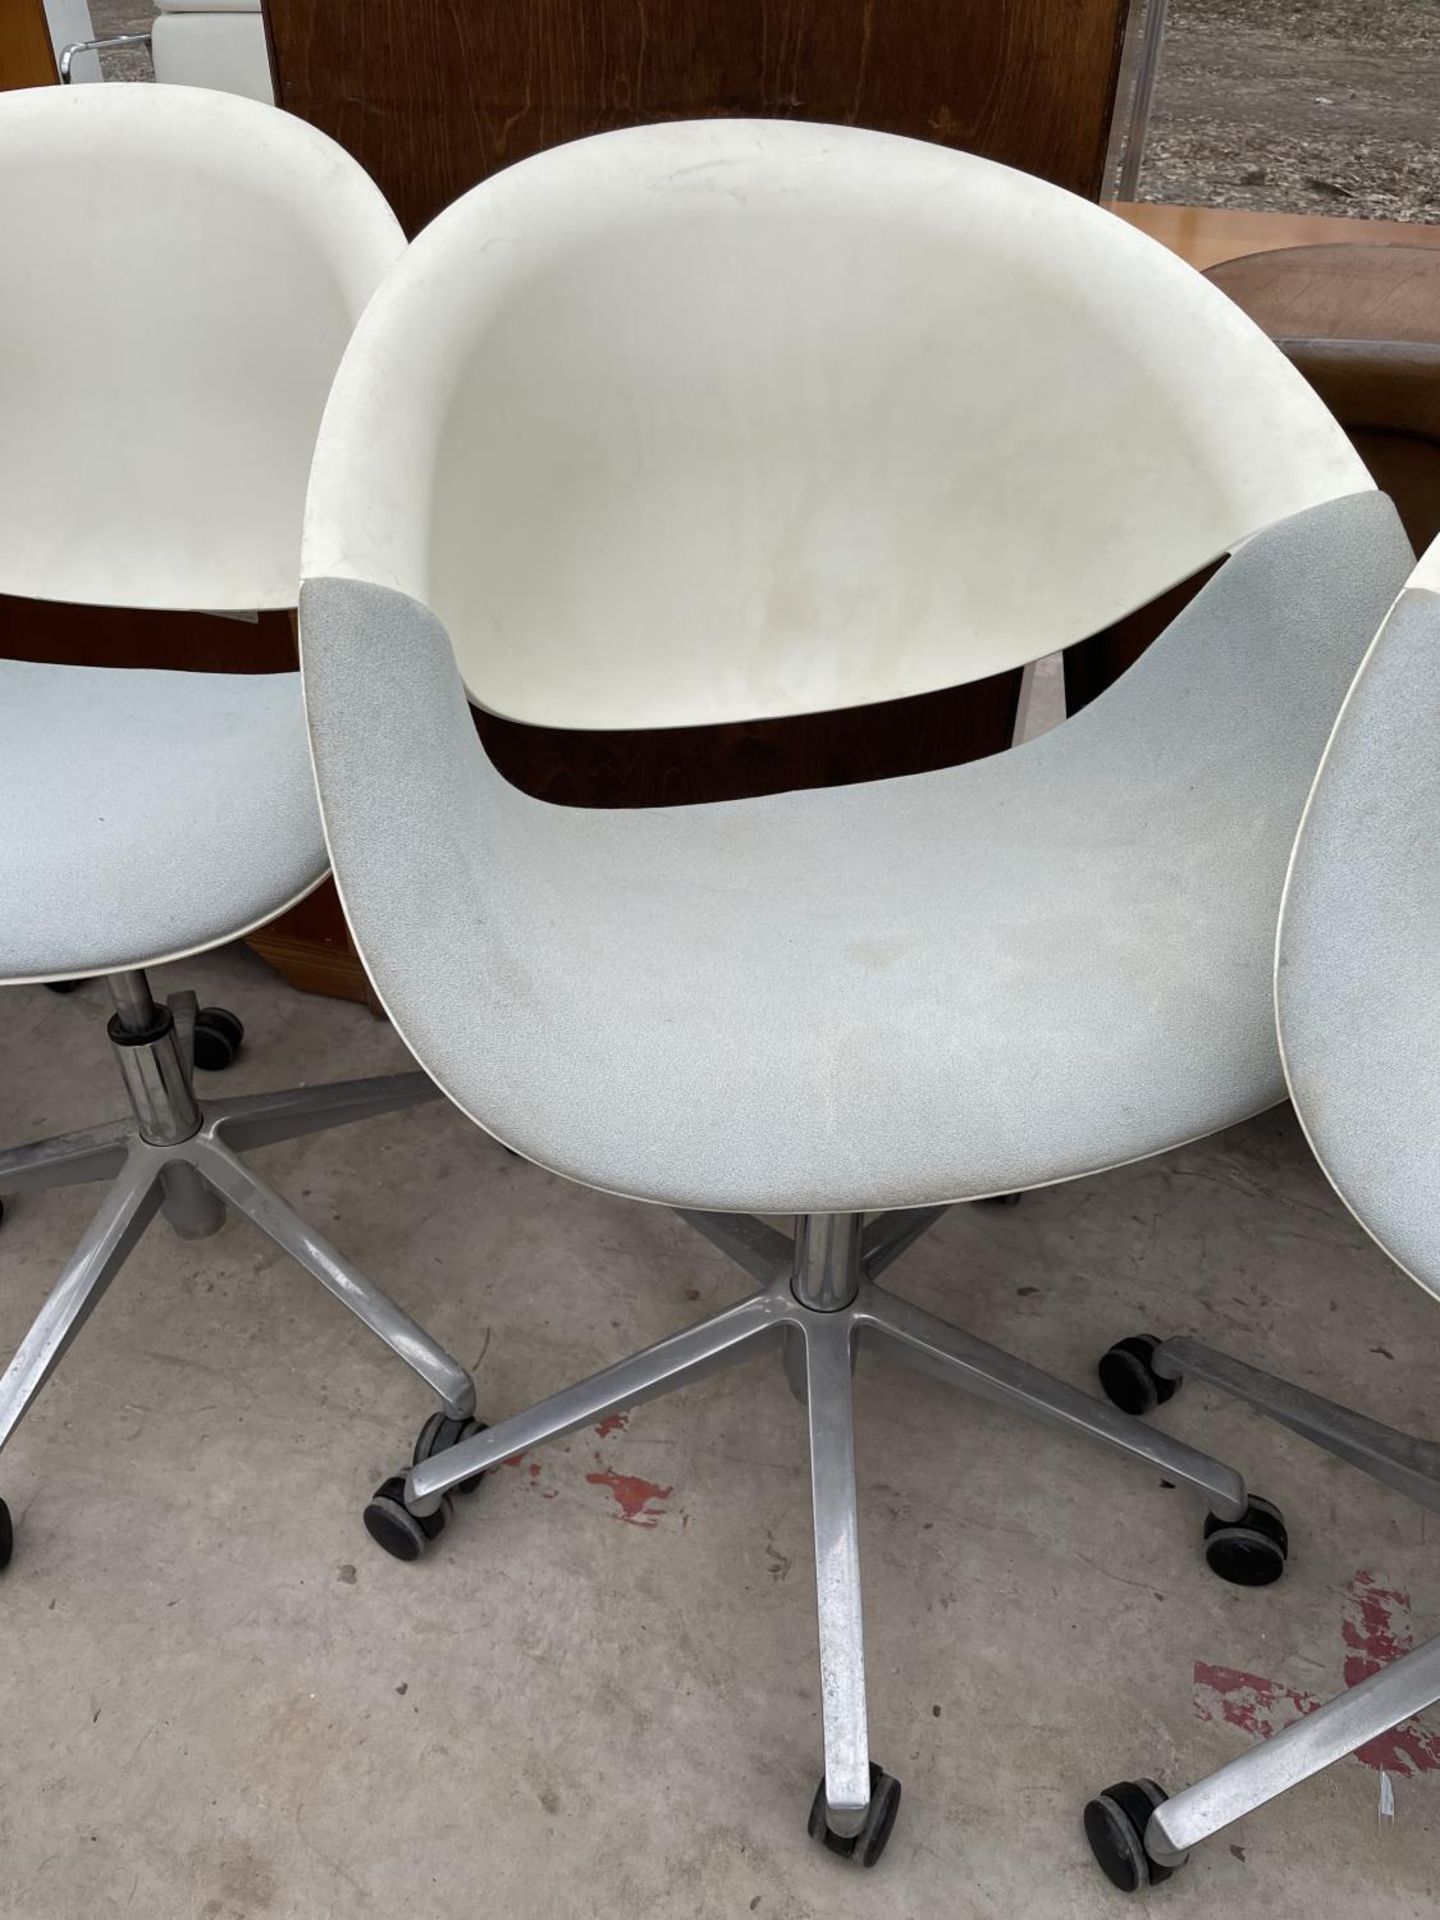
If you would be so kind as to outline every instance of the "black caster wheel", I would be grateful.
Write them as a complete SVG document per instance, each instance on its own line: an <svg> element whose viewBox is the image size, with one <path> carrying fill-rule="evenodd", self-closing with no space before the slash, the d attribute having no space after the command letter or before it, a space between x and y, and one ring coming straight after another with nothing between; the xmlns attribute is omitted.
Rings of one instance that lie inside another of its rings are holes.
<svg viewBox="0 0 1440 1920"><path fill-rule="evenodd" d="M0 1572L7 1568L11 1561L13 1549L13 1528L8 1505L0 1498Z"/></svg>
<svg viewBox="0 0 1440 1920"><path fill-rule="evenodd" d="M486 1430L486 1423L470 1418L460 1420L438 1411L430 1416L422 1427L412 1454L412 1464L417 1464L447 1450L460 1442ZM458 1483L452 1491L469 1496L478 1488L485 1475L483 1471Z"/></svg>
<svg viewBox="0 0 1440 1920"><path fill-rule="evenodd" d="M1153 1368L1153 1357L1160 1343L1154 1336L1143 1335L1121 1340L1111 1347L1098 1363L1099 1380L1107 1398L1122 1411L1135 1416L1146 1415L1173 1397L1180 1383L1178 1379L1161 1377Z"/></svg>
<svg viewBox="0 0 1440 1920"><path fill-rule="evenodd" d="M1152 1812L1169 1797L1154 1781L1116 1782L1086 1806L1083 1817L1086 1837L1096 1860L1112 1884L1123 1893L1136 1893L1170 1879L1175 1869L1155 1863L1145 1852L1143 1836Z"/></svg>
<svg viewBox="0 0 1440 1920"><path fill-rule="evenodd" d="M434 1514L422 1517L412 1514L404 1504L404 1477L396 1475L382 1483L364 1510L364 1524L372 1539L390 1555L406 1562L418 1560L428 1547L445 1529L451 1515L451 1502L445 1496Z"/></svg>
<svg viewBox="0 0 1440 1920"><path fill-rule="evenodd" d="M74 992L82 982L78 980L58 980L44 983L48 990L54 993L64 995Z"/></svg>
<svg viewBox="0 0 1440 1920"><path fill-rule="evenodd" d="M5 1213L5 1207L3 1199L0 1199L0 1224L3 1224Z"/></svg>
<svg viewBox="0 0 1440 1920"><path fill-rule="evenodd" d="M1269 1501L1253 1496L1242 1518L1232 1523L1211 1514L1204 1526L1205 1559L1213 1572L1230 1583L1248 1587L1262 1587L1276 1582L1285 1570L1288 1554L1288 1534L1279 1510Z"/></svg>
<svg viewBox="0 0 1440 1920"><path fill-rule="evenodd" d="M871 1798L864 1822L854 1836L839 1836L828 1828L825 1782L822 1777L811 1808L807 1825L810 1837L818 1841L828 1850L863 1868L873 1867L883 1854L894 1826L901 1799L901 1783L872 1762L870 1766Z"/></svg>
<svg viewBox="0 0 1440 1920"><path fill-rule="evenodd" d="M194 1064L200 1069L209 1072L222 1071L231 1065L243 1041L245 1027L236 1015L221 1007L203 1007L197 1013L194 1035Z"/></svg>
<svg viewBox="0 0 1440 1920"><path fill-rule="evenodd" d="M989 1206L1008 1208L1018 1207L1022 1198L1021 1192L997 1194L985 1197L980 1203Z"/></svg>

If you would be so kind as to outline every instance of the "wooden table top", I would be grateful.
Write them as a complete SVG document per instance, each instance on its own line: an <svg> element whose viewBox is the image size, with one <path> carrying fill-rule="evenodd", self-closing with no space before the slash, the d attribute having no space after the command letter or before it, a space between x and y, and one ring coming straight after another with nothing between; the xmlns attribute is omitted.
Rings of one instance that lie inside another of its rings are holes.
<svg viewBox="0 0 1440 1920"><path fill-rule="evenodd" d="M1429 343L1440 341L1440 250L1431 245L1399 244L1321 244L1255 253L1210 267L1205 276L1243 307L1272 337Z"/></svg>
<svg viewBox="0 0 1440 1920"><path fill-rule="evenodd" d="M1371 246L1390 245L1440 247L1440 226L1329 216L1300 215L1155 203L1111 202L1111 210L1203 271L1219 262L1262 251L1317 245Z"/></svg>

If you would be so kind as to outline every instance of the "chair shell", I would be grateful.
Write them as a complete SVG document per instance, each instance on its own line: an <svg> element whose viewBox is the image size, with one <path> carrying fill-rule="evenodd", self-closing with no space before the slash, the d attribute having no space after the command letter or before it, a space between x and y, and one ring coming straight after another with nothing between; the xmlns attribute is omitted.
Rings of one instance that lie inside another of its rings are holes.
<svg viewBox="0 0 1440 1920"><path fill-rule="evenodd" d="M404 250L403 234L376 187L343 149L302 121L236 96L190 87L105 85L20 91L0 102L0 591L36 598L133 607L234 610L293 607L297 592L300 523L311 453L330 382L354 324L380 280Z"/></svg>
<svg viewBox="0 0 1440 1920"><path fill-rule="evenodd" d="M367 579L427 604L447 628L472 700L516 719L559 727L662 727L827 710L934 690L1012 667L1092 633L1284 516L1371 483L1316 396L1251 321L1169 252L1093 205L1036 179L959 152L862 130L770 121L720 120L644 127L572 143L509 168L454 204L419 237L343 365L319 444L307 509L306 575Z"/></svg>
<svg viewBox="0 0 1440 1920"><path fill-rule="evenodd" d="M248 100L186 87L106 85L0 94L0 592L34 598L138 608L247 612L296 604L303 495L322 408L347 339L377 284L404 252L404 236L376 187L341 148L299 120ZM197 674L1 661L0 675L0 983L73 978L143 967L202 951L261 925L311 890L327 871L295 675Z"/></svg>
<svg viewBox="0 0 1440 1920"><path fill-rule="evenodd" d="M1440 660L1440 541L1423 555L1363 659L1337 719L1311 789L1289 868L1276 947L1276 1011L1286 1080L1299 1118L1326 1176L1358 1220L1405 1272L1440 1299L1440 1199L1435 1180L1435 1144L1440 1132L1440 768L1433 717Z"/></svg>
<svg viewBox="0 0 1440 1920"><path fill-rule="evenodd" d="M1073 196L963 155L851 129L726 121L605 135L525 163L480 186L422 235L361 320L326 407L307 506L300 633L309 725L332 864L358 946L397 1028L464 1111L529 1157L592 1186L693 1208L809 1213L926 1205L1063 1179L1162 1150L1256 1112L1282 1096L1268 989L1275 911L1302 799L1345 684L1412 559L1397 521L1321 404L1258 329L1164 251ZM1234 555L1125 681L1052 735L1010 754L933 775L724 805L614 812L557 809L515 792L485 759L464 698L555 725L657 724L862 702L1016 665L1234 546Z"/></svg>

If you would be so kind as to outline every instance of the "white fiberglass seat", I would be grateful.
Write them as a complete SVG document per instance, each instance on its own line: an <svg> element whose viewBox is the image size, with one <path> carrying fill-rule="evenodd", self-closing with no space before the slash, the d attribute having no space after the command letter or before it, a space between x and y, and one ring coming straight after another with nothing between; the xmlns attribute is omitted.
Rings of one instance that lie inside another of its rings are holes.
<svg viewBox="0 0 1440 1920"><path fill-rule="evenodd" d="M1287 1082L1298 1116L1325 1173L1354 1215L1403 1271L1440 1299L1440 1211L1434 1167L1440 1119L1440 761L1435 735L1440 637L1440 542L1417 565L1370 646L1346 695L1308 798L1286 880L1275 955L1275 1004ZM1440 1701L1440 1638L1405 1654L1263 1743L1168 1798L1149 1782L1121 1781L1092 1802L1085 1819L1098 1855L1115 1882L1133 1891L1174 1870L1194 1846ZM1394 1429L1191 1338L1125 1343L1106 1357L1114 1381L1164 1390L1191 1376L1236 1397L1362 1471L1440 1513L1440 1445Z"/></svg>
<svg viewBox="0 0 1440 1920"><path fill-rule="evenodd" d="M193 954L258 928L310 891L325 874L327 862L315 806L301 711L292 674L193 674L0 660L0 787L14 830L0 834L0 970L6 982L80 978ZM44 822L44 859L36 859L35 823Z"/></svg>
<svg viewBox="0 0 1440 1920"><path fill-rule="evenodd" d="M766 1282L761 1296L419 1467L374 1530L402 1544L441 1488L613 1405L646 1397L773 1337L808 1376L828 1755L817 1829L861 1859L883 1846L894 1803L867 1772L849 1452L849 1351L856 1338L1155 1461L1153 1435L874 1287L877 1271L943 1204L1067 1178L1170 1147L1281 1098L1268 962L1285 862L1307 786L1347 680L1411 561L1397 518L1314 393L1243 314L1168 253L1092 206L1023 175L944 149L847 128L721 120L643 128L558 148L497 175L436 219L385 283L345 354L320 433L307 507L300 623L307 710L327 839L349 920L379 993L416 1054L471 1117L536 1161L590 1185L683 1208ZM524 722L605 729L732 721L884 701L989 675L1078 640L1227 553L1225 566L1130 674L1090 710L1027 748L933 775L721 805L631 812L573 812L520 795L494 771L475 736L465 698ZM1236 1476L1196 1459L1170 1467L1233 1521L1247 1508ZM797 1215L794 1248L741 1211ZM864 1232L864 1212L905 1212Z"/></svg>
<svg viewBox="0 0 1440 1920"><path fill-rule="evenodd" d="M405 241L381 194L342 149L300 121L232 95L164 85L56 88L0 94L0 591L31 598L130 608L248 612L294 606L306 475L329 384L355 322ZM308 761L298 675L158 672L0 661L0 986L105 975L117 1010L109 1030L133 1110L127 1120L0 1153L0 1194L113 1178L101 1211L0 1379L0 1445L4 1444L157 1209L191 1238L215 1231L231 1206L257 1221L439 1391L458 1433L470 1408L469 1377L239 1161L234 1150L416 1103L435 1091L422 1073L230 1101L196 1101L192 1065L223 1065L242 1034L234 1016L182 994L157 1007L143 969L216 946L271 918L322 880L327 864ZM0 1567L10 1556L10 1521L0 1501Z"/></svg>
<svg viewBox="0 0 1440 1920"><path fill-rule="evenodd" d="M1295 1105L1317 1157L1342 1199L1400 1268L1440 1299L1440 1193L1434 1175L1435 1144L1440 1136L1440 853L1440 757L1433 720L1440 648L1440 547L1437 541L1418 564L1362 664L1335 727L1308 805L1287 888L1276 975L1277 1010L1287 1077Z"/></svg>
<svg viewBox="0 0 1440 1920"><path fill-rule="evenodd" d="M1108 697L1036 743L953 771L733 804L615 812L553 808L510 789L475 742L443 627L414 601L380 590L307 591L306 683L323 694L316 752L325 783L332 705L346 733L369 727L369 794L362 813L326 808L348 913L378 989L412 1048L466 1110L524 1155L596 1187L674 1204L778 1213L907 1207L1012 1191L1135 1159L1236 1122L1283 1097L1268 987L1268 952L1289 843L1308 778L1358 651L1408 554L1387 500L1371 492L1257 536ZM403 808L408 841L375 830L387 807ZM418 747L421 710L433 772L414 775ZM318 678L343 651L343 680Z"/></svg>
<svg viewBox="0 0 1440 1920"><path fill-rule="evenodd" d="M330 379L356 318L404 243L388 207L363 172L334 144L293 118L195 89L111 86L42 89L5 95L0 113L0 588L11 594L100 605L249 612L295 605L305 477ZM300 705L292 676L116 673L0 661L0 900L0 981L80 977L200 951L272 917L316 885L327 865L309 781Z"/></svg>
<svg viewBox="0 0 1440 1920"><path fill-rule="evenodd" d="M719 122L612 135L527 161L441 215L382 291L343 366L317 454L305 553L305 664L322 796L340 883L362 952L397 1025L466 1111L524 1153L582 1181L649 1199L774 1211L910 1206L1046 1182L1159 1150L1272 1104L1283 1092L1269 1015L1268 942L1298 808L1344 685L1410 558L1393 513L1316 397L1245 317L1168 254L1098 210L1023 176L937 148L839 129ZM560 810L509 790L471 735L461 685L490 709L546 725L623 727L733 720L890 699L995 672L1082 637L1246 540L1250 542L1116 691L1057 733L1015 754L913 779L716 806L609 813Z"/></svg>

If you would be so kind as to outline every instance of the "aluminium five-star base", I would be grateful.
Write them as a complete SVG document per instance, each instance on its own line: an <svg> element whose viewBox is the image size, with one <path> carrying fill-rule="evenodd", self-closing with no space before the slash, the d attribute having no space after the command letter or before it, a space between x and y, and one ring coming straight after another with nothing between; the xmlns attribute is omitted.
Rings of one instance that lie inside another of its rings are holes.
<svg viewBox="0 0 1440 1920"><path fill-rule="evenodd" d="M867 1229L859 1213L800 1217L794 1240L749 1216L686 1212L682 1216L760 1282L759 1293L444 1451L433 1451L423 1434L408 1474L385 1482L366 1511L366 1525L388 1551L413 1559L445 1524L445 1495L512 1457L689 1383L767 1346L780 1352L792 1387L807 1407L813 1503L825 1771L810 1814L809 1831L832 1850L866 1867L876 1863L889 1837L900 1798L899 1782L870 1762L867 1728L852 1413L852 1366L859 1343L965 1390L1109 1446L1204 1496L1212 1529L1243 1532L1256 1511L1235 1471L908 1303L877 1284L879 1274L946 1211L939 1207L882 1215Z"/></svg>
<svg viewBox="0 0 1440 1920"><path fill-rule="evenodd" d="M143 971L108 976L116 1010L108 1030L132 1108L130 1118L0 1153L0 1195L106 1179L112 1183L97 1214L0 1379L0 1449L7 1441L158 1210L183 1238L204 1238L222 1226L229 1207L245 1215L355 1314L432 1388L443 1404L443 1437L473 1431L474 1389L468 1373L237 1157L244 1150L413 1106L439 1095L432 1081L420 1071L273 1093L198 1102L192 1083L195 995L179 993L166 1006L154 1003ZM8 1563L12 1546L11 1516L0 1500L0 1569Z"/></svg>

